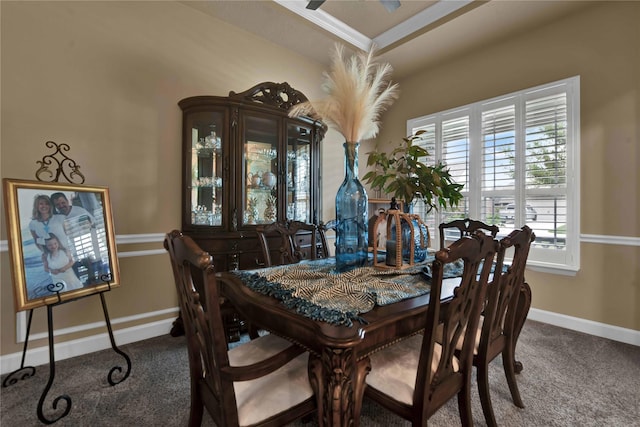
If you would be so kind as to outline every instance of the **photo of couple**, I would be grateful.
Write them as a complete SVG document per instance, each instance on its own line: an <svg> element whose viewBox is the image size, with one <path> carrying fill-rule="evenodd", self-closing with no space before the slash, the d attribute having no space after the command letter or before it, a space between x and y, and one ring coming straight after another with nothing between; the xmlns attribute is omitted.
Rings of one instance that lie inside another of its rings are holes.
<svg viewBox="0 0 640 427"><path fill-rule="evenodd" d="M20 216L27 291L27 299L34 299L60 292L66 292L81 289L85 286L108 282L110 269L106 243L102 201L97 193L89 192L62 192L58 191L48 194L32 189L18 189L18 196L20 207ZM29 212L22 212L29 206ZM25 236L27 229L29 234Z"/></svg>

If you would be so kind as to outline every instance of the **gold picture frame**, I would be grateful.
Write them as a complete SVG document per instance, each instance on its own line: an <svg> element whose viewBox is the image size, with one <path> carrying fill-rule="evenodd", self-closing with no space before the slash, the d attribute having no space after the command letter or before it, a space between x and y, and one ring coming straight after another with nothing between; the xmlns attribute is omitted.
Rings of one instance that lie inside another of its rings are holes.
<svg viewBox="0 0 640 427"><path fill-rule="evenodd" d="M120 285L119 270L109 192L108 188L73 184L20 180L4 178L3 185L16 312L78 298L109 290Z"/></svg>

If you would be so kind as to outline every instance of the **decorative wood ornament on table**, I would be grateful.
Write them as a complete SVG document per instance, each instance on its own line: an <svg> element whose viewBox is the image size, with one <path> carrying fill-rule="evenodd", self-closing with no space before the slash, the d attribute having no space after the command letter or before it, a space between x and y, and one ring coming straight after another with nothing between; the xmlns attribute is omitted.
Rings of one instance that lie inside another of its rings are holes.
<svg viewBox="0 0 640 427"><path fill-rule="evenodd" d="M408 268L416 264L416 257L422 261L424 257L415 255L417 251L425 251L429 243L429 237L426 225L418 214L405 213L398 209L395 199L392 199L391 208L385 212L380 213L374 225L373 253L374 267L382 269L399 269ZM381 261L378 257L380 249L379 239L382 235L386 236L385 255L385 260ZM383 226L385 230L377 230Z"/></svg>

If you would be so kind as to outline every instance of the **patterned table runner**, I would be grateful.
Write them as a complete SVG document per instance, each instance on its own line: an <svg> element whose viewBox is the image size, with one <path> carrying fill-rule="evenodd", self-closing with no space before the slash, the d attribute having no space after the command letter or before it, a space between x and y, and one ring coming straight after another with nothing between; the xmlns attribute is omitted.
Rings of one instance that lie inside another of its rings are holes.
<svg viewBox="0 0 640 427"><path fill-rule="evenodd" d="M249 288L257 292L274 297L280 300L288 307L307 317L337 325L353 326L353 321L366 322L360 315L369 311L376 305L388 305L405 299L427 294L430 290L430 284L422 274L424 267L430 264L434 257L430 257L426 262L401 270L380 270L373 267L360 267L344 273L334 272L335 260L331 258L253 270L235 272ZM462 262L458 265L449 265L444 273L444 277L459 277L462 271Z"/></svg>

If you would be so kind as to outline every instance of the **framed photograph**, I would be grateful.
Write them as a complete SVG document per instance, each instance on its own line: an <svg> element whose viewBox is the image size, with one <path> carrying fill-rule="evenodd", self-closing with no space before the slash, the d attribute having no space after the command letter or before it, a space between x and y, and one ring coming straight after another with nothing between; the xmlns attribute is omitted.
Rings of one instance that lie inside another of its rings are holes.
<svg viewBox="0 0 640 427"><path fill-rule="evenodd" d="M119 285L119 272L109 194L108 188L71 184L18 180L4 178L3 185L16 312L54 303L73 299L107 290Z"/></svg>
<svg viewBox="0 0 640 427"><path fill-rule="evenodd" d="M381 210L384 211L390 209L391 199L387 199L369 198L368 201L368 216L370 217L378 214ZM399 210L403 211L403 201L401 200L396 202Z"/></svg>
<svg viewBox="0 0 640 427"><path fill-rule="evenodd" d="M390 207L391 203L391 199L380 199L370 198L368 201L368 241L370 250L373 250L374 234L374 225L380 212L386 212ZM386 251L386 235L380 231L382 230L386 230L386 222L380 226L378 232L378 251ZM398 209L402 211L403 207L403 201L397 201Z"/></svg>

